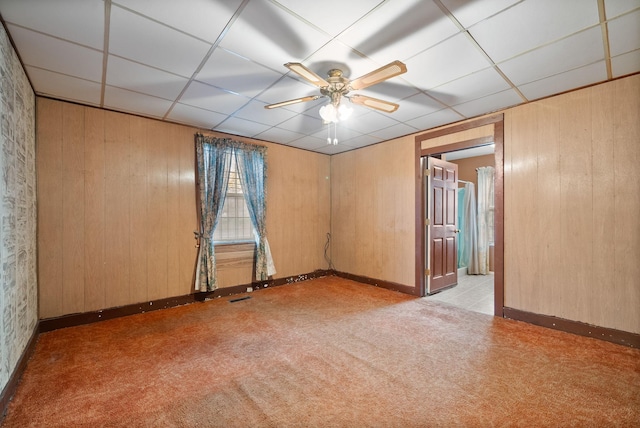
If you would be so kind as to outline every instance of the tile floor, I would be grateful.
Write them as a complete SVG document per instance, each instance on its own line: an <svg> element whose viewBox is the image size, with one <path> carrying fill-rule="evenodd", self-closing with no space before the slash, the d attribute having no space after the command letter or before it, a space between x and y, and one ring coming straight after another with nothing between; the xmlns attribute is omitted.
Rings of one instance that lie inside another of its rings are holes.
<svg viewBox="0 0 640 428"><path fill-rule="evenodd" d="M443 302L472 311L493 315L494 313L494 277L493 273L486 275L468 275L459 273L458 278L458 285L430 296L426 296L425 299Z"/></svg>

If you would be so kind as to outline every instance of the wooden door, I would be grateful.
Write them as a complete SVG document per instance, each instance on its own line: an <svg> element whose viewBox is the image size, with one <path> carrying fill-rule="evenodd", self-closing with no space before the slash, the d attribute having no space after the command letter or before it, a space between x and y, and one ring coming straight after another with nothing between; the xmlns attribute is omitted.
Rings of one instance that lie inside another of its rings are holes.
<svg viewBox="0 0 640 428"><path fill-rule="evenodd" d="M429 157L428 162L428 170L424 172L427 177L427 183L428 217L425 222L427 231L427 267L427 271L425 272L428 294L432 294L443 289L457 284L457 212L458 208L457 200L458 168L456 164Z"/></svg>

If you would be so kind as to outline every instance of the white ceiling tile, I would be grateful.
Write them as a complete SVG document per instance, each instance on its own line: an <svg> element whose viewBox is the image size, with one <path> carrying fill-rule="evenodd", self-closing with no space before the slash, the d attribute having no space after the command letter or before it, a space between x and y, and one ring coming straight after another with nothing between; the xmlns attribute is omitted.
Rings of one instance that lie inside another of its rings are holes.
<svg viewBox="0 0 640 428"><path fill-rule="evenodd" d="M402 76L398 76L383 82L355 92L350 93L353 94L358 94L365 95L393 102L399 102L400 100L408 98L421 92L420 90L411 84L402 79Z"/></svg>
<svg viewBox="0 0 640 428"><path fill-rule="evenodd" d="M293 0L277 0L278 3L310 22L319 28L333 36L338 34L347 28L354 22L375 8L378 4L383 3L381 0L374 1L368 0L352 0L348 1L340 0L307 1Z"/></svg>
<svg viewBox="0 0 640 428"><path fill-rule="evenodd" d="M2 0L2 17L6 23L12 23L100 50L104 48L103 38L104 34L104 2L97 0L87 0L83 1L69 0L44 1L39 0Z"/></svg>
<svg viewBox="0 0 640 428"><path fill-rule="evenodd" d="M400 121L405 121L437 111L444 107L441 103L422 93L419 93L408 98L403 99L397 102L400 106L397 111L389 114L394 119Z"/></svg>
<svg viewBox="0 0 640 428"><path fill-rule="evenodd" d="M216 40L241 4L243 0L226 0L222 1L200 0L189 0L188 5L178 1L165 1L160 6L157 2L145 0L117 0L112 3L123 6L172 27L212 43Z"/></svg>
<svg viewBox="0 0 640 428"><path fill-rule="evenodd" d="M408 72L401 77L422 89L430 89L464 76L486 68L490 65L486 59L468 39L464 34L459 34L431 48L406 62Z"/></svg>
<svg viewBox="0 0 640 428"><path fill-rule="evenodd" d="M520 3L472 27L469 32L481 46L494 62L500 62L526 51L569 35L599 23L597 1L586 2L582 0L537 0L533 1L529 0Z"/></svg>
<svg viewBox="0 0 640 428"><path fill-rule="evenodd" d="M290 131L275 127L273 127L264 132L263 132L254 137L262 140L269 141L282 144L286 144L290 142L301 138L306 135L299 133Z"/></svg>
<svg viewBox="0 0 640 428"><path fill-rule="evenodd" d="M524 100L519 96L517 92L512 89L507 90L471 101L454 106L455 110L462 114L468 118L499 110L522 103Z"/></svg>
<svg viewBox="0 0 640 428"><path fill-rule="evenodd" d="M243 96L233 94L193 80L179 101L181 103L225 114L231 114L247 103L250 99Z"/></svg>
<svg viewBox="0 0 640 428"><path fill-rule="evenodd" d="M8 25L9 30L14 40L24 64L92 81L100 82L102 78L102 53L95 50L19 27Z"/></svg>
<svg viewBox="0 0 640 428"><path fill-rule="evenodd" d="M399 123L390 127L375 131L370 134L383 140L389 140L414 133L419 130L403 123Z"/></svg>
<svg viewBox="0 0 640 428"><path fill-rule="evenodd" d="M636 0L605 0L605 11L607 19L611 19L616 17L631 10L635 9L640 8L640 1Z"/></svg>
<svg viewBox="0 0 640 428"><path fill-rule="evenodd" d="M406 122L409 125L421 130L425 130L442 125L455 122L463 119L464 117L450 109L444 109L439 111L416 118Z"/></svg>
<svg viewBox="0 0 640 428"><path fill-rule="evenodd" d="M338 41L334 40L321 48L309 58L305 60L304 65L323 78L328 78L328 72L332 69L339 69L343 71L343 76L353 80L378 68L384 64L379 64L354 52L353 49ZM289 71L289 76L299 78L295 73ZM344 59L349 58L345 63L336 59Z"/></svg>
<svg viewBox="0 0 640 428"><path fill-rule="evenodd" d="M247 120L231 117L220 124L216 126L216 130L222 132L242 136L251 137L267 130L271 127L270 126Z"/></svg>
<svg viewBox="0 0 640 428"><path fill-rule="evenodd" d="M287 62L299 62L304 60L328 41L329 37L271 2L260 1L258 2L249 2L222 41L221 46L225 48L273 69L277 71L281 69L283 64Z"/></svg>
<svg viewBox="0 0 640 428"><path fill-rule="evenodd" d="M298 113L283 108L269 109L263 107L268 104L258 101L252 101L244 106L234 114L234 116L243 119L250 120L267 125L274 126L291 118Z"/></svg>
<svg viewBox="0 0 640 428"><path fill-rule="evenodd" d="M633 50L640 49L640 9L634 12L613 20L608 23L608 30L611 56L616 56Z"/></svg>
<svg viewBox="0 0 640 428"><path fill-rule="evenodd" d="M361 134L353 138L345 139L341 140L339 144L346 145L353 148L358 148L378 143L384 141L377 137L371 135Z"/></svg>
<svg viewBox="0 0 640 428"><path fill-rule="evenodd" d="M564 73L556 75L530 83L523 85L518 88L529 100L533 100L574 89L597 82L605 81L607 77L606 67L603 61Z"/></svg>
<svg viewBox="0 0 640 428"><path fill-rule="evenodd" d="M255 96L276 82L282 75L256 63L220 48L218 48L213 53L196 76L196 80L249 97Z"/></svg>
<svg viewBox="0 0 640 428"><path fill-rule="evenodd" d="M378 130L398 124L399 122L391 118L390 115L371 110L370 112L356 117L352 117L347 120L344 125L349 128L361 133L365 133L370 134Z"/></svg>
<svg viewBox="0 0 640 428"><path fill-rule="evenodd" d="M186 77L191 77L204 58L210 48L209 44L114 5L111 9L111 23L109 37L109 47L110 53L123 57Z"/></svg>
<svg viewBox="0 0 640 428"><path fill-rule="evenodd" d="M599 61L604 59L604 49L602 41L602 33L600 27L594 27L572 36L529 52L499 64L499 67L508 78L516 85L520 85Z"/></svg>
<svg viewBox="0 0 640 428"><path fill-rule="evenodd" d="M473 1L465 0L441 0L444 5L465 28L467 28L499 12L516 3L521 0L477 0Z"/></svg>
<svg viewBox="0 0 640 428"><path fill-rule="evenodd" d="M28 66L26 66L26 71L38 95L42 95L74 101L92 105L100 105L101 85L98 83L53 72Z"/></svg>
<svg viewBox="0 0 640 428"><path fill-rule="evenodd" d="M336 145L324 143L313 147L312 150L315 152L321 153L329 155L332 155L340 153L351 150L354 150L354 148L346 144L347 143L340 142Z"/></svg>
<svg viewBox="0 0 640 428"><path fill-rule="evenodd" d="M381 64L385 64L394 60L405 60L451 36L459 31L453 22L431 1L417 0L396 0L391 2L387 2L363 19L356 23L347 31L339 36L338 39Z"/></svg>
<svg viewBox="0 0 640 428"><path fill-rule="evenodd" d="M121 111L133 113L139 115L157 118L162 118L170 108L172 103L166 100L110 86L105 86L104 107L114 109Z"/></svg>
<svg viewBox="0 0 640 428"><path fill-rule="evenodd" d="M173 100L180 94L188 82L188 79L124 59L111 55L108 60L106 84L158 97Z"/></svg>
<svg viewBox="0 0 640 428"><path fill-rule="evenodd" d="M446 105L450 106L473 100L479 98L508 89L510 85L492 66L485 69L440 86L428 91L430 95L444 103Z"/></svg>
<svg viewBox="0 0 640 428"><path fill-rule="evenodd" d="M302 114L297 114L297 115L286 121L279 124L278 128L289 130L305 134L313 134L320 131L323 127L323 122L319 115L313 116Z"/></svg>
<svg viewBox="0 0 640 428"><path fill-rule="evenodd" d="M208 129L211 129L226 119L226 115L195 107L177 103L173 108L167 117L170 120Z"/></svg>
<svg viewBox="0 0 640 428"><path fill-rule="evenodd" d="M338 125L334 127L334 124L328 125L323 125L321 129L317 132L311 135L321 140L326 143L328 137L332 139L337 137L339 141L350 141L358 138L362 136L363 134L353 129L348 128L349 123L351 123L353 118L351 118L348 122L336 124Z"/></svg>
<svg viewBox="0 0 640 428"><path fill-rule="evenodd" d="M267 89L256 98L269 104L295 99L312 95L319 95L319 89L316 87L293 78L286 76ZM297 105L292 105L283 108L291 109L295 109Z"/></svg>
<svg viewBox="0 0 640 428"><path fill-rule="evenodd" d="M306 150L310 150L315 151L316 148L321 147L328 146L326 140L318 138L311 136L305 136L301 138L287 143L289 146L298 148Z"/></svg>
<svg viewBox="0 0 640 428"><path fill-rule="evenodd" d="M631 52L615 57L611 59L612 67L612 73L614 78L636 73L640 70L640 50L636 50Z"/></svg>

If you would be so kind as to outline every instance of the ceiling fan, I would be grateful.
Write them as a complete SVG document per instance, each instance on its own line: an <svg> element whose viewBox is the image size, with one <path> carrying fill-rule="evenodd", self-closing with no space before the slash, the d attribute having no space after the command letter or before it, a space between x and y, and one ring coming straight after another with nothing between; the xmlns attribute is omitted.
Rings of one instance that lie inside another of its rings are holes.
<svg viewBox="0 0 640 428"><path fill-rule="evenodd" d="M389 113L393 112L400 108L398 104L363 95L347 95L351 91L363 89L379 83L406 72L406 65L400 61L396 60L354 80L349 79L343 75L343 71L339 69L331 69L328 73L328 77L324 79L300 63L286 63L285 66L312 84L320 88L320 95L313 95L276 103L265 106L266 110L308 101L312 101L324 97L330 98L330 104L337 110L343 97L349 99L352 103Z"/></svg>

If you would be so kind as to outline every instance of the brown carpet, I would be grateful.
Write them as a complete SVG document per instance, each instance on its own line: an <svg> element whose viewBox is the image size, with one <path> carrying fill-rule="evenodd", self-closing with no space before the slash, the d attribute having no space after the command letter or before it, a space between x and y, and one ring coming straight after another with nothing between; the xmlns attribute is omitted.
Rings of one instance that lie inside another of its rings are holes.
<svg viewBox="0 0 640 428"><path fill-rule="evenodd" d="M250 299L232 303L226 298L41 334L2 427L355 427L640 426L640 350L471 312L334 277L330 277L253 292Z"/></svg>

